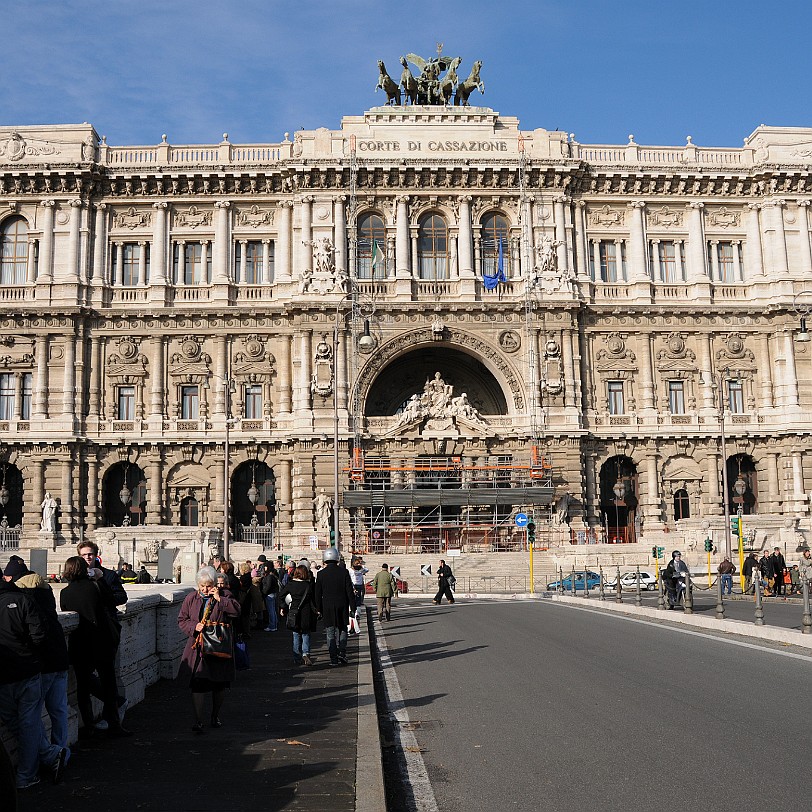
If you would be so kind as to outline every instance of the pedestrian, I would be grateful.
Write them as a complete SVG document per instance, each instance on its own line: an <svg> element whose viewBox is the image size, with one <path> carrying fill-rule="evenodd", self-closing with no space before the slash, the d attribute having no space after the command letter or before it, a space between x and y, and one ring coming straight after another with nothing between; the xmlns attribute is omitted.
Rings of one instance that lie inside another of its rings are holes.
<svg viewBox="0 0 812 812"><path fill-rule="evenodd" d="M311 634L316 630L318 616L315 601L315 588L308 568L302 564L294 568L292 576L279 594L281 610L286 618L286 627L293 632L293 646L294 662L310 667L314 662L310 655Z"/></svg>
<svg viewBox="0 0 812 812"><path fill-rule="evenodd" d="M798 566L799 568L799 576L800 580L809 583L812 581L812 551L808 548L803 550Z"/></svg>
<svg viewBox="0 0 812 812"><path fill-rule="evenodd" d="M148 584L152 582L152 577L146 569L146 567L142 564L138 573L137 578L137 584Z"/></svg>
<svg viewBox="0 0 812 812"><path fill-rule="evenodd" d="M256 576L262 578L267 572L269 568L269 563L266 556L261 554L257 559L255 566Z"/></svg>
<svg viewBox="0 0 812 812"><path fill-rule="evenodd" d="M355 598L356 615L359 608L363 606L365 594L365 583L364 579L368 571L359 557L353 560L351 569L349 573L352 581Z"/></svg>
<svg viewBox="0 0 812 812"><path fill-rule="evenodd" d="M236 674L233 656L229 658L204 655L199 637L206 622L227 624L232 626L232 634L240 615L240 606L237 598L217 588L217 573L212 567L202 567L196 575L196 591L189 593L184 601L178 616L178 626L188 639L183 653L178 679L187 680L192 694L194 719L192 730L195 734L202 734L204 730L202 718L205 694L212 693L212 706L210 722L212 728L222 727L220 712L225 696L225 691L234 679Z"/></svg>
<svg viewBox="0 0 812 812"><path fill-rule="evenodd" d="M764 597L773 595L774 577L773 563L771 557L765 549L758 563L762 582L765 587L764 592Z"/></svg>
<svg viewBox="0 0 812 812"><path fill-rule="evenodd" d="M753 574L758 568L758 560L756 557L754 552L750 552L744 562L743 567L743 574L746 580L745 587L746 591L748 594L754 591L754 579Z"/></svg>
<svg viewBox="0 0 812 812"><path fill-rule="evenodd" d="M793 565L789 572L790 582L790 594L794 595L798 594L801 589L799 565Z"/></svg>
<svg viewBox="0 0 812 812"><path fill-rule="evenodd" d="M772 555L770 556L773 570L774 583L773 594L776 596L786 595L786 590L784 584L784 579L786 568L786 564L785 559L779 547L774 547Z"/></svg>
<svg viewBox="0 0 812 812"><path fill-rule="evenodd" d="M388 564L383 563L380 570L373 579L372 585L376 595L377 603L378 621L391 621L391 602L392 598L397 596L398 592L396 580L389 571Z"/></svg>
<svg viewBox="0 0 812 812"><path fill-rule="evenodd" d="M293 578L293 574L296 566L295 560L294 562L291 558L287 563L283 572L282 577L280 582L283 587Z"/></svg>
<svg viewBox="0 0 812 812"><path fill-rule="evenodd" d="M58 747L67 749L69 759L68 700L67 694L69 661L64 630L58 618L53 590L38 573L26 572L11 579L33 600L44 622L46 641L41 650L41 661L42 671L41 678L44 706L50 720L50 742Z"/></svg>
<svg viewBox="0 0 812 812"><path fill-rule="evenodd" d="M267 616L267 621L264 631L269 632L277 632L278 624L277 595L280 589L280 585L276 570L272 562L270 562L260 584L260 591L265 601Z"/></svg>
<svg viewBox="0 0 812 812"><path fill-rule="evenodd" d="M450 604L456 603L452 591L452 586L456 583L451 568L441 559L437 570L438 584L438 591L433 601L434 604L439 605L442 601L444 595Z"/></svg>
<svg viewBox="0 0 812 812"><path fill-rule="evenodd" d="M733 576L736 570L734 564L730 561L729 557L725 557L718 567L718 571L721 581L722 594L732 594L732 588Z"/></svg>
<svg viewBox="0 0 812 812"><path fill-rule="evenodd" d="M18 790L24 790L39 783L39 769L42 764L51 770L53 782L57 784L61 780L69 755L67 747L49 743L42 722L43 695L41 674L43 649L47 644L47 632L44 620L32 599L12 581L16 562L10 562L0 583L0 719L17 738L17 763L16 786Z"/></svg>
<svg viewBox="0 0 812 812"><path fill-rule="evenodd" d="M68 646L69 659L76 675L77 703L86 736L92 736L98 731L107 731L108 736L119 737L133 735L121 724L123 717L120 708L116 679L115 660L120 638L121 626L110 617L109 608L114 598L109 586L98 567L88 568L85 557L75 556L67 560L62 574L68 583L60 592L60 606L63 611L75 611L79 616L79 625L70 635ZM106 724L94 724L91 693L103 701L102 721Z"/></svg>
<svg viewBox="0 0 812 812"><path fill-rule="evenodd" d="M340 553L336 547L329 547L322 552L324 566L318 573L315 586L315 600L317 609L324 623L331 667L348 663L346 655L348 630L350 614L355 608L355 595L347 568L339 566Z"/></svg>

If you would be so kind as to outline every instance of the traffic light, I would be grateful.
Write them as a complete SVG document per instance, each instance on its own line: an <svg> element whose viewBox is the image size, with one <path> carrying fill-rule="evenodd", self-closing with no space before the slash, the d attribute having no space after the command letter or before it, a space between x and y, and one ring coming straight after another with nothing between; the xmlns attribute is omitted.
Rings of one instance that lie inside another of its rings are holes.
<svg viewBox="0 0 812 812"><path fill-rule="evenodd" d="M331 547L336 546L335 527L331 525L329 532L329 542Z"/></svg>
<svg viewBox="0 0 812 812"><path fill-rule="evenodd" d="M656 559L657 557L657 547L655 546L654 545L651 549L651 556Z"/></svg>
<svg viewBox="0 0 812 812"><path fill-rule="evenodd" d="M740 528L740 517L731 517L730 521L731 523L731 529L734 534L739 534Z"/></svg>
<svg viewBox="0 0 812 812"><path fill-rule="evenodd" d="M663 546L658 546L657 549L657 558L662 558L664 557L665 547Z"/></svg>
<svg viewBox="0 0 812 812"><path fill-rule="evenodd" d="M533 545L535 543L536 535L535 536L536 527L535 523L531 519L526 526L527 534L527 540L529 545Z"/></svg>
<svg viewBox="0 0 812 812"><path fill-rule="evenodd" d="M707 537L704 543L705 548L705 552L709 553L713 551L713 542L708 538Z"/></svg>

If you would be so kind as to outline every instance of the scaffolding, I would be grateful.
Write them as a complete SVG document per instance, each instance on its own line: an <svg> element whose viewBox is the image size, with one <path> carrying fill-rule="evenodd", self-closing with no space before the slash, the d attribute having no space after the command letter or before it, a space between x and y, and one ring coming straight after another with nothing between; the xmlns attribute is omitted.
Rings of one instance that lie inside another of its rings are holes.
<svg viewBox="0 0 812 812"><path fill-rule="evenodd" d="M354 550L379 553L438 553L455 548L470 552L522 550L526 543L525 532L515 526L515 517L518 511L538 516L547 515L554 491L550 463L534 446L527 462L518 462L508 455L466 458L461 456L427 457L395 461L382 457L365 458L357 452L348 468L348 489L343 492L343 503L350 515L350 527Z"/></svg>

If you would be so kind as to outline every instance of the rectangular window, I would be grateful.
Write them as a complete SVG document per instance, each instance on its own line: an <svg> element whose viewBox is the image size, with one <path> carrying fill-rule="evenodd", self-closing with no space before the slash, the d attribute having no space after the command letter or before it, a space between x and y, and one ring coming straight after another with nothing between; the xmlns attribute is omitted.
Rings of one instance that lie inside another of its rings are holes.
<svg viewBox="0 0 812 812"><path fill-rule="evenodd" d="M249 284L260 284L264 281L262 272L263 264L263 245L261 241L248 241L246 242L237 242L235 248L235 264L234 277L238 283ZM245 266L244 277L242 270L243 250L245 254Z"/></svg>
<svg viewBox="0 0 812 812"><path fill-rule="evenodd" d="M674 241L663 241L652 244L652 249L656 249L656 253L652 250L652 268L659 268L659 278L662 282L669 283L675 283L683 281L683 276L682 265L677 253L677 247Z"/></svg>
<svg viewBox="0 0 812 812"><path fill-rule="evenodd" d="M733 254L735 246L729 242L720 242L717 246L718 254L719 276L719 281L727 283L731 283L735 282L734 254Z"/></svg>
<svg viewBox="0 0 812 812"><path fill-rule="evenodd" d="M245 418L250 419L262 419L262 385L249 385L245 387Z"/></svg>
<svg viewBox="0 0 812 812"><path fill-rule="evenodd" d="M135 386L119 386L117 396L117 420L133 420L135 417Z"/></svg>
<svg viewBox="0 0 812 812"><path fill-rule="evenodd" d="M15 376L10 373L0 374L0 420L10 420L14 417L15 387Z"/></svg>
<svg viewBox="0 0 812 812"><path fill-rule="evenodd" d="M176 284L189 285L199 285L208 284L211 277L211 270L212 254L211 245L207 246L205 263L203 263L203 243L187 243L183 245L175 243L173 250L173 272Z"/></svg>
<svg viewBox="0 0 812 812"><path fill-rule="evenodd" d="M608 389L608 402L610 415L621 415L625 413L624 394L622 381L608 381L607 387Z"/></svg>
<svg viewBox="0 0 812 812"><path fill-rule="evenodd" d="M31 416L32 400L33 373L24 373L22 377L22 392L21 415L21 419L25 420L29 420Z"/></svg>
<svg viewBox="0 0 812 812"><path fill-rule="evenodd" d="M197 385L185 385L181 387L181 418L185 420L195 420L199 418L199 390Z"/></svg>
<svg viewBox="0 0 812 812"><path fill-rule="evenodd" d="M669 407L671 414L685 414L684 382L680 380L672 381L668 381L669 403Z"/></svg>
<svg viewBox="0 0 812 812"><path fill-rule="evenodd" d="M607 240L602 240L594 243L589 257L591 278L606 283L617 283L625 281L626 275L626 260L625 243L621 241Z"/></svg>
<svg viewBox="0 0 812 812"><path fill-rule="evenodd" d="M123 269L122 286L135 286L138 282L138 274L140 259L140 246L132 243L123 244L122 251Z"/></svg>
<svg viewBox="0 0 812 812"><path fill-rule="evenodd" d="M745 410L744 408L743 387L741 380L728 380L727 384L728 392L728 399L729 411L733 414L743 414Z"/></svg>

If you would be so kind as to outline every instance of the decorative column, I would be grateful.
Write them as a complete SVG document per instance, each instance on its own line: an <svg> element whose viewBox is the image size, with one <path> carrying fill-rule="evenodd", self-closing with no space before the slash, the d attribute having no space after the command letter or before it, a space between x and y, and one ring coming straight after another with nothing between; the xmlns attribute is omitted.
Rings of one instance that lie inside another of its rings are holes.
<svg viewBox="0 0 812 812"><path fill-rule="evenodd" d="M721 480L721 470L719 467L719 455L714 448L709 449L706 462L707 466L705 475L706 479L708 494L708 504L709 514L714 515L719 515L723 513L723 506L721 502L720 488Z"/></svg>
<svg viewBox="0 0 812 812"><path fill-rule="evenodd" d="M681 240L674 240L675 254L675 259L677 278L680 282L685 281L685 257L684 242Z"/></svg>
<svg viewBox="0 0 812 812"><path fill-rule="evenodd" d="M804 484L802 460L802 453L799 448L793 447L791 452L792 458L793 486L793 495L796 500L803 500L804 496Z"/></svg>
<svg viewBox="0 0 812 812"><path fill-rule="evenodd" d="M30 525L32 529L40 530L41 514L40 507L44 499L44 468L45 464L43 459L36 459L33 461L32 484L32 502L30 506L30 513L33 518Z"/></svg>
<svg viewBox="0 0 812 812"><path fill-rule="evenodd" d="M70 204L71 209L70 220L68 252L68 265L64 280L75 284L80 281L79 274L80 246L80 232L82 213L82 209L85 202L80 199L71 199Z"/></svg>
<svg viewBox="0 0 812 812"><path fill-rule="evenodd" d="M112 281L113 285L119 286L119 287L124 285L124 244L121 242L115 242L115 249L116 262L115 267L115 275Z"/></svg>
<svg viewBox="0 0 812 812"><path fill-rule="evenodd" d="M688 204L688 259L687 278L688 282L708 282L708 275L706 265L706 251L704 235L703 215L704 203L695 201Z"/></svg>
<svg viewBox="0 0 812 812"><path fill-rule="evenodd" d="M335 236L334 241L336 250L335 257L336 270L339 272L349 272L348 256L347 227L344 202L347 198L343 195L337 197L333 202L335 228L334 232Z"/></svg>
<svg viewBox="0 0 812 812"><path fill-rule="evenodd" d="M657 456L656 452L647 455L645 459L646 467L647 497L647 504L644 513L647 524L653 522L660 522L661 518L661 499L659 487L659 482L657 466Z"/></svg>
<svg viewBox="0 0 812 812"><path fill-rule="evenodd" d="M798 210L798 221L800 246L798 275L807 279L812 278L812 250L810 246L809 219L808 213L811 200L801 200L797 202Z"/></svg>
<svg viewBox="0 0 812 812"><path fill-rule="evenodd" d="M98 512L98 494L99 472L99 463L95 456L95 451L94 456L90 456L86 461L87 469L87 487L85 511L84 519L87 526L87 530L91 532L95 530L97 526Z"/></svg>
<svg viewBox="0 0 812 812"><path fill-rule="evenodd" d="M554 211L555 239L558 244L556 248L558 267L559 271L566 271L569 269L565 215L565 206L566 198L562 196L554 199Z"/></svg>
<svg viewBox="0 0 812 812"><path fill-rule="evenodd" d="M586 214L586 204L582 199L575 202L574 219L575 220L576 254L575 259L577 278L583 281L587 281L589 277L588 266L589 247L587 237L586 224L585 220Z"/></svg>
<svg viewBox="0 0 812 812"><path fill-rule="evenodd" d="M297 260L295 271L297 279L303 278L312 268L312 246L305 244L312 241L312 196L304 196L299 203L299 238L296 242L296 250Z"/></svg>
<svg viewBox="0 0 812 812"><path fill-rule="evenodd" d="M629 260L629 282L649 282L650 278L647 268L644 215L645 203L641 201L633 201L628 204L632 212L632 220L630 229Z"/></svg>
<svg viewBox="0 0 812 812"><path fill-rule="evenodd" d="M768 498L772 511L776 512L780 510L781 500L779 470L779 461L780 453L777 451L770 451L767 456Z"/></svg>
<svg viewBox="0 0 812 812"><path fill-rule="evenodd" d="M148 499L146 523L149 525L157 525L161 524L162 518L162 495L163 491L162 482L162 466L159 449L157 452L158 456L151 459L148 466Z"/></svg>
<svg viewBox="0 0 812 812"><path fill-rule="evenodd" d="M290 413L292 409L291 351L292 336L288 335L280 336L278 363L278 381L279 409L280 413Z"/></svg>
<svg viewBox="0 0 812 812"><path fill-rule="evenodd" d="M107 237L107 204L100 203L95 206L94 219L93 244L93 257L90 282L92 286L101 286L105 280Z"/></svg>
<svg viewBox="0 0 812 812"><path fill-rule="evenodd" d="M38 282L49 283L53 281L53 260L54 234L53 230L56 202L52 200L43 200L39 205L43 208L42 223L42 234L39 259Z"/></svg>
<svg viewBox="0 0 812 812"><path fill-rule="evenodd" d="M746 223L745 264L748 270L748 276L752 278L765 277L763 262L763 256L759 215L761 204L751 203L746 205Z"/></svg>
<svg viewBox="0 0 812 812"><path fill-rule="evenodd" d="M770 266L769 276L776 279L785 279L788 274L788 263L783 213L785 201L781 199L765 200L762 205L766 215L765 234Z"/></svg>
<svg viewBox="0 0 812 812"><path fill-rule="evenodd" d="M737 240L731 241L733 255L734 275L735 282L744 282L744 277L740 254L741 241Z"/></svg>
<svg viewBox="0 0 812 812"><path fill-rule="evenodd" d="M719 240L713 240L709 243L711 250L710 249L711 265L711 279L716 282L722 282L718 259L718 248Z"/></svg>
<svg viewBox="0 0 812 812"><path fill-rule="evenodd" d="M642 409L656 409L655 390L653 371L652 352L652 348L653 336L646 334L641 335L642 341L640 364Z"/></svg>
<svg viewBox="0 0 812 812"><path fill-rule="evenodd" d="M214 414L221 415L226 415L226 395L224 382L228 376L228 353L227 336L223 335L218 335L215 339L215 378L213 384L215 389L214 402Z"/></svg>
<svg viewBox="0 0 812 812"><path fill-rule="evenodd" d="M471 208L472 196L468 195L459 196L458 248L458 262L459 278L464 279L474 278L472 235Z"/></svg>
<svg viewBox="0 0 812 812"><path fill-rule="evenodd" d="M279 228L276 248L277 274L277 281L282 284L292 282L291 274L292 222L292 201L283 201L278 204L279 218Z"/></svg>
<svg viewBox="0 0 812 812"><path fill-rule="evenodd" d="M230 228L230 211L231 203L227 201L215 201L215 213L214 232L215 230L212 263L212 285L229 285Z"/></svg>
<svg viewBox="0 0 812 812"><path fill-rule="evenodd" d="M27 263L26 274L26 279L27 283L32 284L36 282L37 272L37 251L38 241L34 238L28 238L28 245Z"/></svg>
<svg viewBox="0 0 812 812"><path fill-rule="evenodd" d="M166 296L167 274L167 260L169 253L167 220L168 216L168 202L157 202L152 205L155 210L152 249L150 260L150 301L157 304L164 304Z"/></svg>
<svg viewBox="0 0 812 812"><path fill-rule="evenodd" d="M139 255L138 274L137 287L142 287L146 286L147 249L148 243L145 241L139 241Z"/></svg>
<svg viewBox="0 0 812 812"><path fill-rule="evenodd" d="M164 341L163 336L158 335L153 338L151 373L151 391L150 416L157 418L162 421L164 413L164 379L165 375L164 362Z"/></svg>
<svg viewBox="0 0 812 812"><path fill-rule="evenodd" d="M704 382L701 386L701 397L702 399L701 408L706 409L713 409L716 393L717 384L713 372L711 338L708 334L699 336L699 355L700 357L699 366Z"/></svg>
<svg viewBox="0 0 812 812"><path fill-rule="evenodd" d="M270 250L271 244L271 240L267 239L262 239L262 275L261 280L263 285L271 285L273 281L271 273Z"/></svg>
<svg viewBox="0 0 812 812"><path fill-rule="evenodd" d="M562 356L564 371L564 407L570 407L575 406L575 383L576 379L572 343L572 335L570 331L566 330L562 336Z"/></svg>
<svg viewBox="0 0 812 812"><path fill-rule="evenodd" d="M102 413L101 383L103 366L103 348L102 341L97 335L91 338L90 353L89 397L88 402L89 417L98 419Z"/></svg>
<svg viewBox="0 0 812 812"><path fill-rule="evenodd" d="M292 518L293 513L292 496L292 460L283 458L280 462L280 500L283 507L280 519L280 527L284 526L288 530L293 527Z"/></svg>
<svg viewBox="0 0 812 812"><path fill-rule="evenodd" d="M34 385L32 396L32 417L36 419L44 419L48 417L48 347L49 335L38 335L35 340L35 349L36 367Z"/></svg>
<svg viewBox="0 0 812 812"><path fill-rule="evenodd" d="M59 518L62 535L70 539L72 537L73 521L73 460L69 457L62 461L61 470L61 498Z"/></svg>
<svg viewBox="0 0 812 812"><path fill-rule="evenodd" d="M247 251L248 239L243 239L239 241L241 250L240 253L240 261L238 273L238 278L234 278L234 282L240 284L245 284L247 280Z"/></svg>
<svg viewBox="0 0 812 812"><path fill-rule="evenodd" d="M337 399L337 406L339 410L346 410L348 407L348 390L349 378L347 366L348 359L347 346L350 339L345 329L343 332L339 332L336 350L336 358L334 358L335 380L335 391L334 395Z"/></svg>
<svg viewBox="0 0 812 812"><path fill-rule="evenodd" d="M762 334L757 337L759 361L759 366L758 371L760 383L759 409L770 408L774 407L773 394L772 369L770 355L770 338L769 334Z"/></svg>
<svg viewBox="0 0 812 812"><path fill-rule="evenodd" d="M784 404L791 407L799 407L799 400L798 383L795 358L793 336L792 332L783 333L784 354L785 358L784 371Z"/></svg>
<svg viewBox="0 0 812 812"><path fill-rule="evenodd" d="M71 323L65 339L64 350L63 390L62 409L62 414L74 420L75 386L76 356L76 341L74 333L73 324Z"/></svg>
<svg viewBox="0 0 812 812"><path fill-rule="evenodd" d="M410 235L409 231L408 208L409 196L400 196L396 198L397 207L396 214L396 243L395 247L396 269L396 279L411 279Z"/></svg>

